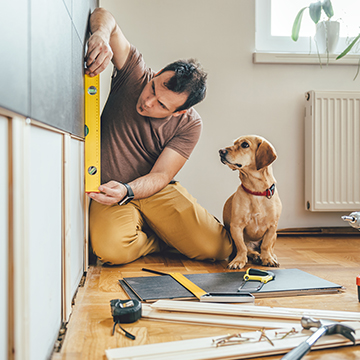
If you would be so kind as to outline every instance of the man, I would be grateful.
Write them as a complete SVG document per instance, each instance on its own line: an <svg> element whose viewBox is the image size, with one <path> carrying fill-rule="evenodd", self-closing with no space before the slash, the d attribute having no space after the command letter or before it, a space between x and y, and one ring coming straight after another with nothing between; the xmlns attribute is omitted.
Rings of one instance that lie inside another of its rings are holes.
<svg viewBox="0 0 360 360"><path fill-rule="evenodd" d="M88 42L86 73L91 76L95 76L104 70L111 61L115 65L109 97L103 111L101 120L102 152L102 184L99 188L100 193L91 193L90 222L90 237L94 252L103 262L111 264L125 264L153 252L160 251L168 247L176 249L190 258L201 260L205 259L218 260L227 258L232 250L232 243L226 231L218 221L197 203L195 199L177 182L173 179L189 157L199 138L202 125L201 118L192 107L206 96L206 75L197 63L191 60L174 62L155 75L145 64L140 53L127 40L111 14L104 9L98 8L90 16L90 26L92 34Z"/></svg>

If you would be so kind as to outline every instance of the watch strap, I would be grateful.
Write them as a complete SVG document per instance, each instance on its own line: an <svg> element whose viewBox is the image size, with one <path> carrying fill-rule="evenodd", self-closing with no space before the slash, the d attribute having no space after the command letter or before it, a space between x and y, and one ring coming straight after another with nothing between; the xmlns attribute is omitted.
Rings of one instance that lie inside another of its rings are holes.
<svg viewBox="0 0 360 360"><path fill-rule="evenodd" d="M126 187L127 191L127 193L123 199L118 202L118 205L124 205L128 203L134 198L134 194L132 188L126 183L120 183L122 184Z"/></svg>

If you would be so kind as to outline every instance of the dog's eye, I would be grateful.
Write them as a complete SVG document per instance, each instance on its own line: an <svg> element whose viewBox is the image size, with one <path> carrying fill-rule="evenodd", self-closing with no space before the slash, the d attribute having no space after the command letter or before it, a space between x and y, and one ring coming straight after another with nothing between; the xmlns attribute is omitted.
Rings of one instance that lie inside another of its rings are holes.
<svg viewBox="0 0 360 360"><path fill-rule="evenodd" d="M246 142L242 142L241 145L242 148L248 148L249 146L250 145Z"/></svg>

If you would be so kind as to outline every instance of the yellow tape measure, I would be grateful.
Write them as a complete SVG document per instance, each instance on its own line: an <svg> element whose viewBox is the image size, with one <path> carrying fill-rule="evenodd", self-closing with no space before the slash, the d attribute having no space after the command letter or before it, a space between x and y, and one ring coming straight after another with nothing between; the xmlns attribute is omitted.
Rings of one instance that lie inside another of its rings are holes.
<svg viewBox="0 0 360 360"><path fill-rule="evenodd" d="M100 160L101 156L100 154L101 150L100 125L100 92L99 75L92 77L85 75L84 81L85 93L85 192L99 192L98 188L101 182Z"/></svg>

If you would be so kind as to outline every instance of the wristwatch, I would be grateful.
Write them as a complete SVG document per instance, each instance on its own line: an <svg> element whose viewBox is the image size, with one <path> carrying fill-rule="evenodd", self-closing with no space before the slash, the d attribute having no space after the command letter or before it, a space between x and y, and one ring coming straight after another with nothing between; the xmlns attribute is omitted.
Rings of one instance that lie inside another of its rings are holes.
<svg viewBox="0 0 360 360"><path fill-rule="evenodd" d="M127 189L127 193L123 199L118 202L118 205L124 205L128 203L134 198L134 194L133 191L129 185L125 183L122 183L126 188Z"/></svg>

